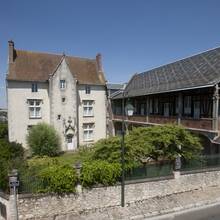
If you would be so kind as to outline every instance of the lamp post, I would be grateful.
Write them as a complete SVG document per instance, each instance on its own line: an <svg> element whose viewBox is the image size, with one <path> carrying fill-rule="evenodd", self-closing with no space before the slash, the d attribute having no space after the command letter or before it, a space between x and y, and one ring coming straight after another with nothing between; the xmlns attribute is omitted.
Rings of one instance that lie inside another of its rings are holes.
<svg viewBox="0 0 220 220"><path fill-rule="evenodd" d="M126 105L126 108L125 105L125 94L123 90L122 108L122 131L121 148L121 173L122 171L121 176L121 207L124 207L125 203L125 144L124 140L125 134L125 117L126 115L131 116L133 115L133 110L134 110L132 105L130 104Z"/></svg>

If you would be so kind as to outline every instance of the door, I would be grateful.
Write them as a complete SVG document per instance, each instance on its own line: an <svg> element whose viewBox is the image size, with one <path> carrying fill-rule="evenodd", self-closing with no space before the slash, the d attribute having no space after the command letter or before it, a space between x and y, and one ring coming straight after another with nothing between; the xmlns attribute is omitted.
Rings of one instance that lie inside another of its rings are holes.
<svg viewBox="0 0 220 220"><path fill-rule="evenodd" d="M75 149L75 145L74 136L70 135L72 136L68 135L70 136L67 136L67 150L74 150Z"/></svg>

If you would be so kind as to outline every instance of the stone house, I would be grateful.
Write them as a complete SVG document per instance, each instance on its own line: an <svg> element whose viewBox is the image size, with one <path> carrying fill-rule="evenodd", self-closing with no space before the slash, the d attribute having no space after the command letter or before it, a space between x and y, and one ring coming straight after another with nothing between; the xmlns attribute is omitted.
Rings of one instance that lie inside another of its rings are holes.
<svg viewBox="0 0 220 220"><path fill-rule="evenodd" d="M24 148L28 148L26 141L26 137L29 130L33 126L40 122L45 122L53 125L60 135L62 143L62 150L66 151L75 149L80 145L87 145L106 137L106 105L107 101L106 90L106 82L102 66L101 56L99 53L95 59L91 59L62 55L20 50L15 49L13 41L9 41L9 53L7 81L8 114L9 136L9 141L16 141L23 144Z"/></svg>

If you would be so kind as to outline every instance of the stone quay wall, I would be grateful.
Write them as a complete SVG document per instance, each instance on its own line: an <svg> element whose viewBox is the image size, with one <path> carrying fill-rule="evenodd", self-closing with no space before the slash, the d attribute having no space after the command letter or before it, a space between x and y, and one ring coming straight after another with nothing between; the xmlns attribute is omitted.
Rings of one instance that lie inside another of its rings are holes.
<svg viewBox="0 0 220 220"><path fill-rule="evenodd" d="M84 212L87 210L93 210L120 205L121 197L121 189L120 184L116 186L106 187L101 187L89 189L82 189L78 188L78 192L75 194L66 194L62 196L52 195L18 195L18 209L19 219L67 219L60 216L70 216L77 213ZM165 180L149 181L138 183L126 184L125 189L125 199L126 203L130 203L156 197L171 195L172 194L185 192L212 186L216 186L220 185L220 171L212 171L208 172L204 172L191 174L175 175L176 178L168 179ZM9 212L8 219L12 220Z"/></svg>

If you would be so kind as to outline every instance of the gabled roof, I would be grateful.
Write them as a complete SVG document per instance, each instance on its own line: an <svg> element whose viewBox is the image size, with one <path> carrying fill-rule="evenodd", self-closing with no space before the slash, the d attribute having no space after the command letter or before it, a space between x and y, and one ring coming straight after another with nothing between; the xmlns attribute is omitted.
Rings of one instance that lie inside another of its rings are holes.
<svg viewBox="0 0 220 220"><path fill-rule="evenodd" d="M126 95L131 97L132 96L137 96L167 92L197 88L207 87L212 86L220 82L220 48L216 48L175 62L138 74L135 74L131 79L128 84L126 88Z"/></svg>
<svg viewBox="0 0 220 220"><path fill-rule="evenodd" d="M14 50L14 62L9 64L9 72L6 80L27 81L37 81L44 82L49 79L50 74L52 74L60 62L63 55L50 54L46 53L26 51L22 50ZM98 70L96 59L89 59L69 56L65 56L65 59L72 73L77 80L81 84L105 85L105 80L104 73Z"/></svg>

